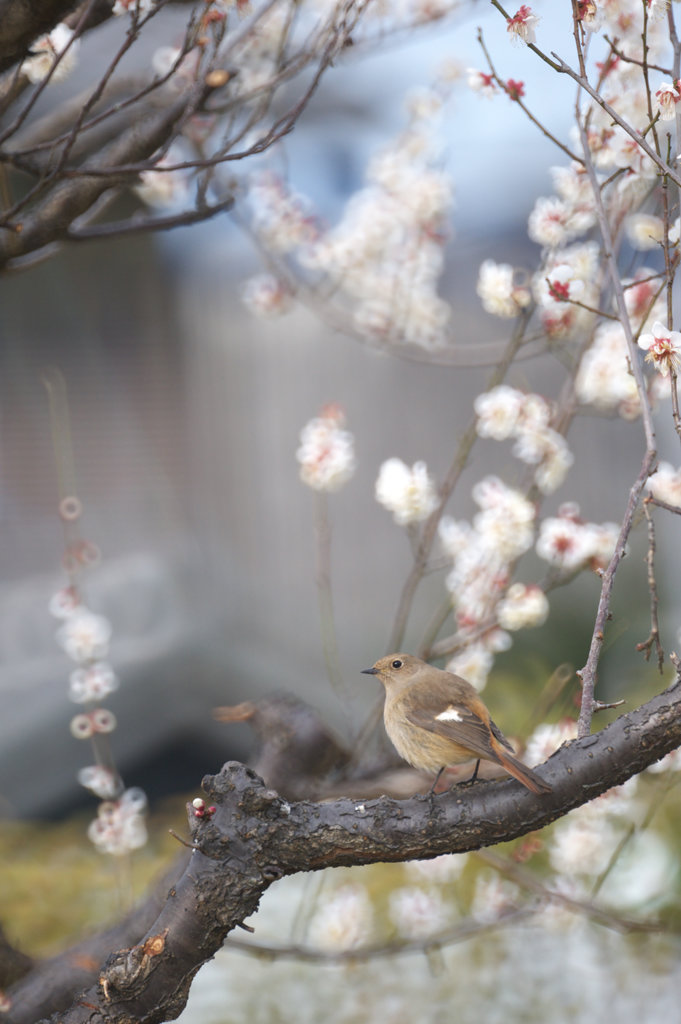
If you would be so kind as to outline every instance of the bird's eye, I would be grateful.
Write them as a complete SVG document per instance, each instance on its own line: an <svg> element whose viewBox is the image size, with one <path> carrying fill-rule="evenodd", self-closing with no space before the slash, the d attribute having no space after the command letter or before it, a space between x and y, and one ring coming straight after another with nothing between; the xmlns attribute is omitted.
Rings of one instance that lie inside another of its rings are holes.
<svg viewBox="0 0 681 1024"><path fill-rule="evenodd" d="M391 666L394 669L398 669L402 667L403 663L400 659L396 659L392 661Z"/></svg>

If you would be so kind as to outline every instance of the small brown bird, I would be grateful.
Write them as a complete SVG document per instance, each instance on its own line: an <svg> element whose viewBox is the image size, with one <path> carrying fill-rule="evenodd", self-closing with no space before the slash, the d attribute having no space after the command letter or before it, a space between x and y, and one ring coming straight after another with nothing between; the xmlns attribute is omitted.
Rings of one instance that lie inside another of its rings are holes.
<svg viewBox="0 0 681 1024"><path fill-rule="evenodd" d="M551 793L551 787L515 757L512 747L491 718L488 710L473 686L458 675L438 669L411 655L397 652L382 658L363 673L377 676L385 687L384 723L387 733L400 756L417 769L437 774L433 789L446 766L484 758L498 764L534 793ZM477 775L477 763L473 778Z"/></svg>

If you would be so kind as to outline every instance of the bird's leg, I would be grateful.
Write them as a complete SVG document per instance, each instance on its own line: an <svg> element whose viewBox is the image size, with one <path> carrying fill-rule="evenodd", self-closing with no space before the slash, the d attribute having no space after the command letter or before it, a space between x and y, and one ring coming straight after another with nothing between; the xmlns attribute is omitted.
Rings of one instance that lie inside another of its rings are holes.
<svg viewBox="0 0 681 1024"><path fill-rule="evenodd" d="M428 793L429 800L431 805L432 810L432 805L435 789L444 770L446 766L442 766L439 770L432 784Z"/></svg>
<svg viewBox="0 0 681 1024"><path fill-rule="evenodd" d="M476 781L480 764L480 758L476 762L474 770L472 775L468 783L473 783Z"/></svg>

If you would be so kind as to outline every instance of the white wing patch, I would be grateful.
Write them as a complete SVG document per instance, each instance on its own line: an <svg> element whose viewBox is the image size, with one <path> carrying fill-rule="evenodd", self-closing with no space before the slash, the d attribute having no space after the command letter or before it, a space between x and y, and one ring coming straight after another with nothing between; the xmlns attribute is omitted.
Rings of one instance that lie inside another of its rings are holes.
<svg viewBox="0 0 681 1024"><path fill-rule="evenodd" d="M435 716L436 720L443 721L455 721L460 722L462 721L462 717L460 713L454 706L450 705L441 713Z"/></svg>

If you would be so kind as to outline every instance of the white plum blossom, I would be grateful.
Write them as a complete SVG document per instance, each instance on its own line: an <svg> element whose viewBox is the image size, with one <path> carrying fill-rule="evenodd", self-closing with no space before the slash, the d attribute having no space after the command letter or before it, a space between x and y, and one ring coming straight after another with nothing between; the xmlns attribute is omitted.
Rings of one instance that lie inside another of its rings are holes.
<svg viewBox="0 0 681 1024"><path fill-rule="evenodd" d="M548 426L551 415L551 407L541 396L524 394L506 385L500 385L476 398L474 407L478 415L477 432L480 437L489 437L500 441L512 437L516 440L512 454L526 463L537 466L535 473L535 482L543 494L553 493L562 483L573 461L573 457L563 436Z"/></svg>
<svg viewBox="0 0 681 1024"><path fill-rule="evenodd" d="M178 153L164 157L157 161L154 168L141 172L139 176L139 182L132 188L137 196L148 206L155 209L181 209L189 204L191 197L191 184L188 171L179 169L173 170L162 170L167 166L172 166L183 158Z"/></svg>
<svg viewBox="0 0 681 1024"><path fill-rule="evenodd" d="M535 28L539 20L528 5L522 5L518 10L513 17L507 19L507 29L513 42L520 41L526 44L532 44L536 42Z"/></svg>
<svg viewBox="0 0 681 1024"><path fill-rule="evenodd" d="M473 68L468 68L466 73L467 75L467 84L470 89L489 99L493 97L498 91L492 75Z"/></svg>
<svg viewBox="0 0 681 1024"><path fill-rule="evenodd" d="M526 396L521 392L507 385L499 385L488 391L479 395L474 402L474 408L478 418L476 427L478 435L482 438L490 438L501 441L513 436L520 418Z"/></svg>
<svg viewBox="0 0 681 1024"><path fill-rule="evenodd" d="M526 746L525 755L527 762L531 765L543 763L561 746L577 737L577 722L572 719L564 719L560 722L553 724L543 723L537 727L528 740Z"/></svg>
<svg viewBox="0 0 681 1024"><path fill-rule="evenodd" d="M648 479L646 487L653 497L677 507L681 507L681 469L675 469L669 462L661 462L658 466L656 472Z"/></svg>
<svg viewBox="0 0 681 1024"><path fill-rule="evenodd" d="M666 16L671 0L646 0L648 8L648 18L652 21L662 21Z"/></svg>
<svg viewBox="0 0 681 1024"><path fill-rule="evenodd" d="M514 583L508 589L504 597L497 606L497 620L502 629L513 631L542 625L548 616L549 604L546 596L539 586L520 583Z"/></svg>
<svg viewBox="0 0 681 1024"><path fill-rule="evenodd" d="M496 476L488 476L473 486L473 498L482 510L473 518L473 525L478 534L483 547L508 562L518 557L530 548L533 542L536 507L518 491L507 486Z"/></svg>
<svg viewBox="0 0 681 1024"><path fill-rule="evenodd" d="M404 887L391 892L389 900L389 915L401 936L415 939L424 938L442 930L447 923L447 917L439 892L432 893L418 887Z"/></svg>
<svg viewBox="0 0 681 1024"><path fill-rule="evenodd" d="M446 667L447 671L460 675L470 683L479 691L483 691L494 662L494 654L481 643L471 643L447 662Z"/></svg>
<svg viewBox="0 0 681 1024"><path fill-rule="evenodd" d="M254 180L249 192L249 200L253 213L253 226L261 241L271 252L283 254L290 252L300 245L311 243L318 237L319 229L308 199L301 194L290 189L282 179L273 174L269 173Z"/></svg>
<svg viewBox="0 0 681 1024"><path fill-rule="evenodd" d="M570 239L571 235L568 225L570 211L565 201L555 197L540 197L536 202L528 221L528 234L531 240L543 246L554 248L564 244Z"/></svg>
<svg viewBox="0 0 681 1024"><path fill-rule="evenodd" d="M636 272L633 279L625 279L623 283L625 303L629 317L639 326L649 320L659 320L664 306L664 301L660 293L659 272L649 267L641 267Z"/></svg>
<svg viewBox="0 0 681 1024"><path fill-rule="evenodd" d="M622 326L618 323L603 323L596 330L593 343L582 357L575 383L576 394L579 401L605 411L616 411L626 419L633 419L640 414L640 402L635 380L629 366L627 341Z"/></svg>
<svg viewBox="0 0 681 1024"><path fill-rule="evenodd" d="M48 607L50 612L55 618L62 619L68 619L80 606L80 597L76 588L70 586L62 588L51 597Z"/></svg>
<svg viewBox="0 0 681 1024"><path fill-rule="evenodd" d="M103 661L98 661L73 671L70 676L69 699L76 703L98 702L118 688L118 680L110 664Z"/></svg>
<svg viewBox="0 0 681 1024"><path fill-rule="evenodd" d="M117 723L115 715L106 708L97 708L91 711L78 714L70 721L70 730L74 738L82 740L90 739L97 734L105 735L113 731L116 727Z"/></svg>
<svg viewBox="0 0 681 1024"><path fill-rule="evenodd" d="M22 73L34 84L43 81L51 72L50 83L62 81L73 71L77 60L77 54L80 43L79 39L74 39L74 32L65 23L59 23L47 34L40 37L31 43L30 48L32 55L24 60L21 66Z"/></svg>
<svg viewBox="0 0 681 1024"><path fill-rule="evenodd" d="M675 82L664 82L655 94L655 106L660 115L660 119L664 121L670 121L675 119L677 109L677 105L681 99L681 94L680 81Z"/></svg>
<svg viewBox="0 0 681 1024"><path fill-rule="evenodd" d="M563 483L574 461L574 457L568 446L564 437L551 429L547 429L544 435L543 442L542 456L534 475L535 483L542 494L547 495L554 493Z"/></svg>
<svg viewBox="0 0 681 1024"><path fill-rule="evenodd" d="M521 892L515 884L501 877L497 872L492 873L482 873L477 876L471 907L471 915L480 921L489 922L498 920L508 913L516 908L521 900Z"/></svg>
<svg viewBox="0 0 681 1024"><path fill-rule="evenodd" d="M577 277L574 268L565 262L557 266L545 274L540 273L536 281L535 292L538 302L544 306L571 301L580 300L585 290L584 282Z"/></svg>
<svg viewBox="0 0 681 1024"><path fill-rule="evenodd" d="M121 786L120 778L114 771L101 765L93 765L81 769L78 774L78 782L85 788L89 790L101 799L110 800L116 796Z"/></svg>
<svg viewBox="0 0 681 1024"><path fill-rule="evenodd" d="M525 287L518 285L514 282L515 272L514 268L508 264L499 264L488 258L480 266L476 291L482 301L483 309L490 314L505 318L514 318L523 309L528 306L531 300L530 290Z"/></svg>
<svg viewBox="0 0 681 1024"><path fill-rule="evenodd" d="M664 238L664 224L660 217L648 214L636 213L626 218L625 229L627 237L632 247L640 251L657 249Z"/></svg>
<svg viewBox="0 0 681 1024"><path fill-rule="evenodd" d="M141 789L133 788L125 791L118 801L104 801L98 808L98 815L88 828L88 837L101 852L119 856L145 845L147 838L146 828L143 815L146 808L146 797Z"/></svg>
<svg viewBox="0 0 681 1024"><path fill-rule="evenodd" d="M398 458L392 458L385 461L380 468L375 487L375 495L377 502L392 513L397 525L407 525L423 521L433 512L437 505L438 499L435 485L428 472L425 462L417 461L411 468Z"/></svg>
<svg viewBox="0 0 681 1024"><path fill-rule="evenodd" d="M456 559L471 541L473 530L470 524L465 521L456 521L450 516L442 516L438 524L438 535L444 552L452 559Z"/></svg>
<svg viewBox="0 0 681 1024"><path fill-rule="evenodd" d="M544 247L551 249L559 248L589 229L595 221L593 202L573 202L557 197L541 197L537 200L528 220L528 234L530 239Z"/></svg>
<svg viewBox="0 0 681 1024"><path fill-rule="evenodd" d="M587 242L552 250L546 253L543 265L533 278L533 292L540 309L542 324L548 336L559 339L570 338L580 331L590 327L594 317L586 306L598 306L600 286L599 250L596 242Z"/></svg>
<svg viewBox="0 0 681 1024"><path fill-rule="evenodd" d="M594 0L585 0L580 9L580 13L581 21L590 32L595 32L600 29L602 22L602 13Z"/></svg>
<svg viewBox="0 0 681 1024"><path fill-rule="evenodd" d="M555 189L559 197L574 207L581 206L593 206L593 193L588 175L583 165L573 161L568 165L551 166L550 171Z"/></svg>
<svg viewBox="0 0 681 1024"><path fill-rule="evenodd" d="M446 344L451 315L450 305L436 293L443 267L447 226L454 192L449 175L442 169L441 148L434 128L442 101L432 90L409 102L409 126L397 139L372 157L367 167L365 186L351 196L338 223L329 229L313 215L309 202L272 174L261 176L249 190L253 228L263 245L274 253L286 254L313 277L315 286L324 284L336 304L349 307L356 332L378 344L410 344L431 350Z"/></svg>
<svg viewBox="0 0 681 1024"><path fill-rule="evenodd" d="M116 0L113 6L112 12L114 16L122 16L128 14L137 14L140 16L145 16L151 12L155 6L156 0Z"/></svg>
<svg viewBox="0 0 681 1024"><path fill-rule="evenodd" d="M69 657L80 663L87 663L105 658L107 654L112 630L109 621L101 615L94 614L83 606L79 606L65 621L56 634L57 641Z"/></svg>
<svg viewBox="0 0 681 1024"><path fill-rule="evenodd" d="M255 315L265 318L272 318L277 317L289 311L292 306L293 298L290 291L281 279L267 273L257 275L251 278L244 284L242 292L242 299L247 308Z"/></svg>
<svg viewBox="0 0 681 1024"><path fill-rule="evenodd" d="M566 571L573 571L589 565L595 568L602 568L607 565L614 551L619 532L618 526L613 523L596 524L585 522L580 518L578 506L571 504L561 506L558 517L549 517L542 522L536 545L536 551L539 557Z"/></svg>
<svg viewBox="0 0 681 1024"><path fill-rule="evenodd" d="M611 821L604 818L600 820L571 815L556 826L549 844L549 857L552 868L559 874L571 875L575 874L591 876L601 872L605 867L622 834L621 830Z"/></svg>
<svg viewBox="0 0 681 1024"><path fill-rule="evenodd" d="M653 325L652 332L640 335L638 341L638 346L647 353L645 359L653 364L656 370L664 377L669 376L670 372L678 373L681 366L681 332L671 330L657 320Z"/></svg>
<svg viewBox="0 0 681 1024"><path fill-rule="evenodd" d="M355 948L365 942L370 935L373 924L373 909L366 890L363 886L348 883L340 887L329 897L320 901L310 923L308 937L314 945L327 950L342 950Z"/></svg>
<svg viewBox="0 0 681 1024"><path fill-rule="evenodd" d="M495 609L508 586L512 563L533 546L536 507L519 492L505 485L497 476L487 476L473 487L473 497L480 509L470 525L445 518L440 535L443 546L453 560L453 566L445 581L454 607L461 647L446 667L463 676L479 689L484 687L496 653L511 646L511 637L502 629L494 628ZM482 635L475 635L484 622L485 628Z"/></svg>
<svg viewBox="0 0 681 1024"><path fill-rule="evenodd" d="M300 433L300 445L295 455L300 465L300 479L314 490L331 492L337 490L351 478L354 473L356 466L353 435L344 428L344 416L337 404L326 407L321 416L310 420Z"/></svg>

